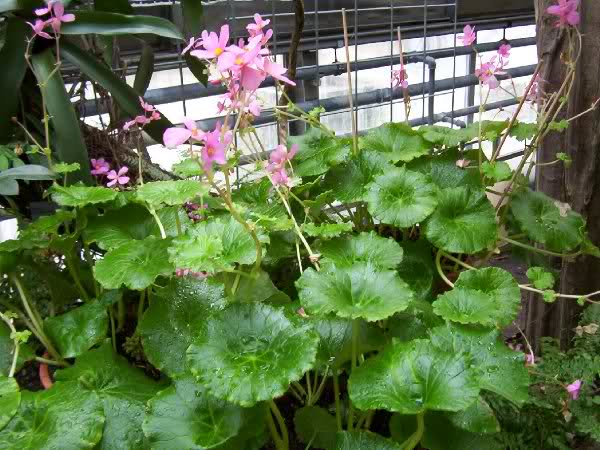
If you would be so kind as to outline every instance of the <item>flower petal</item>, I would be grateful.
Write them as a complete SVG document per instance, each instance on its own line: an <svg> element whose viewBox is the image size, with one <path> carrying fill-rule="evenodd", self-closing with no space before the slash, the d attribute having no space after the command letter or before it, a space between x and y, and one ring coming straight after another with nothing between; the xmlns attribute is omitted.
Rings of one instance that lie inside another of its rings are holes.
<svg viewBox="0 0 600 450"><path fill-rule="evenodd" d="M181 128L176 127L172 128L169 128L164 132L163 137L163 141L166 147L174 148L186 142L192 135L191 131L186 128Z"/></svg>

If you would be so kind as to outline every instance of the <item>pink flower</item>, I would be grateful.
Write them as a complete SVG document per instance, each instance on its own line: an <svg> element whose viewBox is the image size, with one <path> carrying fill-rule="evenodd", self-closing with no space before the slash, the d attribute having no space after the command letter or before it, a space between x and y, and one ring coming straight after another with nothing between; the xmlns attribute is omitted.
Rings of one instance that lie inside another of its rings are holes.
<svg viewBox="0 0 600 450"><path fill-rule="evenodd" d="M92 167L91 174L95 176L100 176L105 174L109 172L110 168L110 165L102 158L98 159L90 159Z"/></svg>
<svg viewBox="0 0 600 450"><path fill-rule="evenodd" d="M252 37L263 34L263 28L270 24L270 19L263 20L259 13L254 14L254 19L255 23L248 24L246 28L250 35Z"/></svg>
<svg viewBox="0 0 600 450"><path fill-rule="evenodd" d="M511 49L511 46L508 44L503 44L499 47L498 51L498 55L502 58L509 58Z"/></svg>
<svg viewBox="0 0 600 450"><path fill-rule="evenodd" d="M537 102L538 99L541 93L540 86L540 82L541 82L539 74L538 74L534 80L528 94L526 99L529 101L533 102Z"/></svg>
<svg viewBox="0 0 600 450"><path fill-rule="evenodd" d="M143 110L147 112L151 112L155 111L155 107L146 102L145 101L142 97L139 97L139 101L141 106Z"/></svg>
<svg viewBox="0 0 600 450"><path fill-rule="evenodd" d="M282 75L287 72L286 68L279 64L274 62L267 58L264 58L262 69L264 72L276 79L284 82L293 86L297 85L296 83Z"/></svg>
<svg viewBox="0 0 600 450"><path fill-rule="evenodd" d="M480 68L475 70L475 74L480 80L482 84L487 85L491 89L496 89L500 84L499 80L497 79L496 75L505 74L502 70L502 61L500 61L499 67L496 63L496 55L488 62L482 63Z"/></svg>
<svg viewBox="0 0 600 450"><path fill-rule="evenodd" d="M236 74L240 73L242 69L246 66L256 65L258 61L256 60L262 48L260 43L261 39L260 35L250 39L247 46L241 46L233 45L226 48L226 51L218 61L217 66L221 72L229 70Z"/></svg>
<svg viewBox="0 0 600 450"><path fill-rule="evenodd" d="M573 400L577 400L579 396L582 384L582 381L578 379L573 382L566 387L567 392L569 393L572 399Z"/></svg>
<svg viewBox="0 0 600 450"><path fill-rule="evenodd" d="M271 178L272 181L274 185L281 185L288 186L290 181L290 180L286 171L285 168L279 168L272 173Z"/></svg>
<svg viewBox="0 0 600 450"><path fill-rule="evenodd" d="M55 34L59 34L62 23L74 22L76 16L72 14L64 14L64 5L59 1L54 1L49 3L47 10L51 13L51 18L47 22L52 28ZM46 9L44 8L35 11L38 16L43 14L38 14Z"/></svg>
<svg viewBox="0 0 600 450"><path fill-rule="evenodd" d="M580 22L580 15L577 10L579 5L579 0L558 0L558 5L551 6L547 9L547 13L551 15L557 16L559 20L556 25L557 27L568 26L577 26Z"/></svg>
<svg viewBox="0 0 600 450"><path fill-rule="evenodd" d="M463 30L464 35L460 35L459 34L458 39L462 41L464 46L468 46L473 44L476 40L477 36L475 31L475 27L471 27L470 25L466 25Z"/></svg>
<svg viewBox="0 0 600 450"><path fill-rule="evenodd" d="M197 39L193 37L191 37L189 43L182 51L182 55L187 53L189 51L196 48L199 43Z"/></svg>
<svg viewBox="0 0 600 450"><path fill-rule="evenodd" d="M392 72L392 84L394 88L400 88L407 89L409 85L407 79L408 81L408 76L406 71L403 65L401 65L401 68Z"/></svg>
<svg viewBox="0 0 600 450"><path fill-rule="evenodd" d="M205 50L194 50L190 52L191 55L201 59L208 59L219 58L224 54L229 38L229 25L222 25L219 36L214 32L208 33L206 30L202 32L201 41L198 45Z"/></svg>
<svg viewBox="0 0 600 450"><path fill-rule="evenodd" d="M298 150L298 146L295 144L291 146L289 152L285 145L278 145L275 150L272 151L270 155L270 160L271 164L279 166L284 166L288 162L294 157Z"/></svg>
<svg viewBox="0 0 600 450"><path fill-rule="evenodd" d="M43 30L47 24L46 22L40 19L37 19L33 24L29 22L26 23L33 29L34 35L35 36L39 36L46 39L54 39L48 33L43 31Z"/></svg>
<svg viewBox="0 0 600 450"><path fill-rule="evenodd" d="M142 97L139 97L139 101L141 106L144 111L144 115L140 115L136 116L133 120L128 121L124 124L123 129L127 131L134 125L139 125L143 126L153 121L160 120L161 116L154 106L146 103ZM151 116L146 116L149 112Z"/></svg>
<svg viewBox="0 0 600 450"><path fill-rule="evenodd" d="M221 125L219 122L214 131L205 133L203 137L204 146L201 152L201 156L203 163L203 167L205 171L211 170L213 163L223 164L227 164L226 154L226 150L232 140L232 135L229 131L224 134L222 138Z"/></svg>
<svg viewBox="0 0 600 450"><path fill-rule="evenodd" d="M249 113L256 117L260 116L261 112L261 106L259 102L255 99L253 99L248 105L247 109Z"/></svg>
<svg viewBox="0 0 600 450"><path fill-rule="evenodd" d="M117 185L124 185L131 181L129 177L125 175L128 171L128 167L124 166L117 171L112 170L108 173L107 178L108 180L112 180L107 183L107 187L111 187Z"/></svg>
<svg viewBox="0 0 600 450"><path fill-rule="evenodd" d="M163 135L164 145L170 148L174 148L185 143L190 139L198 141L202 140L205 134L202 130L198 129L195 121L185 117L183 121L185 128L176 127L168 128Z"/></svg>
<svg viewBox="0 0 600 450"><path fill-rule="evenodd" d="M525 365L527 366L531 366L535 365L535 356L531 353L526 353L525 356Z"/></svg>

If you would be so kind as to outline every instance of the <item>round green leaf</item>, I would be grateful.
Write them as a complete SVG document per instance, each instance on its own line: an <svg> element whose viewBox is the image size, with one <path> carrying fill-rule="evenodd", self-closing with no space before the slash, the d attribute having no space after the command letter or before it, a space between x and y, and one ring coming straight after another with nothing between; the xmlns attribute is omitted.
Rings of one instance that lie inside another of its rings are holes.
<svg viewBox="0 0 600 450"><path fill-rule="evenodd" d="M191 377L176 379L174 385L161 392L149 401L143 424L143 430L149 441L152 449L161 450L202 450L216 447L237 434L242 424L242 408L222 400L217 399L207 394L203 387Z"/></svg>
<svg viewBox="0 0 600 450"><path fill-rule="evenodd" d="M286 318L282 311L264 304L249 303L251 304L234 304L214 315L187 350L188 364L192 371L206 387L211 395L245 406L251 406L258 402L280 396L286 391L290 383L299 379L314 364L318 342L318 337L311 329L309 325L296 325Z"/></svg>
<svg viewBox="0 0 600 450"><path fill-rule="evenodd" d="M206 195L209 189L206 185L196 180L176 180L174 181L159 181L146 183L138 188L136 194L136 198L153 206L168 205L182 205L186 202L196 197Z"/></svg>
<svg viewBox="0 0 600 450"><path fill-rule="evenodd" d="M560 252L573 250L583 242L585 222L581 215L573 211L541 192L535 192L528 189L520 192L513 197L510 206L513 215L521 228L531 240L545 245L549 250Z"/></svg>
<svg viewBox="0 0 600 450"><path fill-rule="evenodd" d="M550 289L554 287L555 281L554 275L552 273L541 267L531 267L527 270L526 274L528 278L533 284L535 288L544 290L545 289Z"/></svg>
<svg viewBox="0 0 600 450"><path fill-rule="evenodd" d="M144 289L153 283L158 276L171 274L175 269L169 259L168 250L170 243L170 239L158 239L152 236L140 241L130 241L106 253L103 259L98 261L94 269L96 279L105 289L118 289L122 284L133 290Z"/></svg>
<svg viewBox="0 0 600 450"><path fill-rule="evenodd" d="M433 146L423 138L420 132L403 123L387 123L369 132L362 140L362 147L386 155L391 162L395 163L400 161L407 162L428 153Z"/></svg>
<svg viewBox="0 0 600 450"><path fill-rule="evenodd" d="M425 233L428 240L438 247L448 252L472 254L493 246L497 238L498 229L494 209L483 191L464 187L444 189L440 193L438 207L425 223Z"/></svg>
<svg viewBox="0 0 600 450"><path fill-rule="evenodd" d="M61 315L47 318L44 322L44 329L63 357L70 358L78 356L103 340L106 336L108 328L108 315L105 307L101 302L96 301L92 303L85 304Z"/></svg>
<svg viewBox="0 0 600 450"><path fill-rule="evenodd" d="M427 155L416 159L406 165L406 169L421 173L427 177L429 181L436 185L441 189L452 188L462 186L481 187L481 181L478 171L462 169L456 166L457 160L471 157L469 152L459 154L458 150L448 150L441 154L431 156ZM474 154L472 158L478 158Z"/></svg>
<svg viewBox="0 0 600 450"><path fill-rule="evenodd" d="M93 449L101 439L104 422L102 403L96 395L84 396L80 395L79 382L57 382L51 389L37 392L25 391L21 393L21 403L18 411L6 425L0 434L0 448L7 450L30 450L51 449L70 450Z"/></svg>
<svg viewBox="0 0 600 450"><path fill-rule="evenodd" d="M437 204L436 187L422 174L401 168L394 168L375 178L374 182L369 185L365 199L368 203L369 212L384 223L404 228L412 226L426 219L434 210Z"/></svg>
<svg viewBox="0 0 600 450"><path fill-rule="evenodd" d="M208 279L202 280L191 277L173 278L166 287L160 289L151 297L150 304L137 328L137 332L141 337L145 354L150 362L156 367L171 376L186 372L185 353L192 341L192 337L196 331L206 325L208 319L216 311L224 308L224 290L222 285Z"/></svg>
<svg viewBox="0 0 600 450"><path fill-rule="evenodd" d="M481 170L482 174L490 181L489 185L493 185L497 182L504 181L510 179L512 175L512 171L510 167L507 162L501 161L496 161L490 162L486 161L482 163Z"/></svg>
<svg viewBox="0 0 600 450"><path fill-rule="evenodd" d="M294 425L296 433L304 444L311 443L311 446L316 448L331 449L335 448L337 429L336 419L324 409L316 406L306 406L297 410L294 417Z"/></svg>
<svg viewBox="0 0 600 450"><path fill-rule="evenodd" d="M75 365L66 369L58 371L55 376L57 380L61 380L77 386L76 391L72 394L81 399L101 399L104 411L105 421L101 440L97 448L101 450L140 450L148 448L141 428L146 402L156 394L162 386L158 383L144 375L142 371L131 366L124 357L114 353L110 341L106 341L100 348L90 351L77 358Z"/></svg>
<svg viewBox="0 0 600 450"><path fill-rule="evenodd" d="M350 152L352 140L343 138L333 137L316 128L312 128L307 132L300 136L289 136L288 141L288 145L298 144L298 151L293 161L294 169L295 174L302 177L320 175L328 171L330 167L337 165L344 161Z"/></svg>
<svg viewBox="0 0 600 450"><path fill-rule="evenodd" d="M348 432L348 431L337 433L337 437L335 450L402 450L401 447L392 441L384 438L374 433L361 431Z"/></svg>
<svg viewBox="0 0 600 450"><path fill-rule="evenodd" d="M407 343L395 342L375 358L369 360L352 372L349 382L349 391L351 400L356 407L363 410L376 409L384 409L405 414L415 414L429 410L458 411L467 407L478 398L479 388L476 376L470 368L470 364L461 354L444 352L434 346L427 340L415 340Z"/></svg>
<svg viewBox="0 0 600 450"><path fill-rule="evenodd" d="M17 411L19 407L21 399L21 393L18 385L16 381L13 377L7 377L3 375L0 375L0 432L9 421L10 421Z"/></svg>
<svg viewBox="0 0 600 450"><path fill-rule="evenodd" d="M378 236L375 232L366 233L365 232L355 236L347 236L337 239L323 242L320 247L320 252L323 258L323 263L332 262L338 267L350 267L357 263L368 263L379 269L392 269L396 268L403 258L403 251L399 244L391 239Z"/></svg>
<svg viewBox="0 0 600 450"><path fill-rule="evenodd" d="M61 206L80 207L90 204L96 204L108 202L115 199L118 191L102 187L92 187L76 185L65 187L57 185L53 185L49 190L52 195L52 199Z"/></svg>
<svg viewBox="0 0 600 450"><path fill-rule="evenodd" d="M476 270L469 270L461 273L453 289L438 297L433 306L435 313L448 320L465 324L477 323L486 326L501 328L510 324L516 317L520 309L521 300L520 289L517 283L510 273L502 269L494 267L489 267Z"/></svg>
<svg viewBox="0 0 600 450"><path fill-rule="evenodd" d="M500 431L500 426L494 412L488 404L481 398L464 410L454 413L446 414L455 427L475 433L496 433Z"/></svg>
<svg viewBox="0 0 600 450"><path fill-rule="evenodd" d="M311 268L305 270L300 279L296 281L300 301L309 314L324 315L334 311L339 317L354 319L362 318L368 321L375 321L385 319L394 313L406 309L412 299L413 295L407 284L401 280L395 271L379 271L370 264L362 263L357 263L350 267L338 268L334 265L326 266L319 273Z"/></svg>
<svg viewBox="0 0 600 450"><path fill-rule="evenodd" d="M454 354L467 354L471 358L473 366L477 368L480 387L502 396L520 406L528 400L529 384L529 375L524 363L523 353L510 350L499 337L499 331L471 328L463 325L447 324L446 326L438 327L433 330L431 336L432 343L444 352Z"/></svg>

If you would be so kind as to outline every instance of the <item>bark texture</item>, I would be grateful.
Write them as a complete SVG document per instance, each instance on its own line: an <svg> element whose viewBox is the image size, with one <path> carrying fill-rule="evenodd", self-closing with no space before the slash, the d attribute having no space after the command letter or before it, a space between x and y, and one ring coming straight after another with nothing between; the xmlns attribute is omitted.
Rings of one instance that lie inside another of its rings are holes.
<svg viewBox="0 0 600 450"><path fill-rule="evenodd" d="M587 220L589 236L595 245L600 245L600 111L596 110L574 121L566 132L549 134L538 150L538 162L549 162L555 160L557 152L566 152L573 160L572 166L566 169L562 163L539 168L536 175L536 188L556 199L568 203ZM583 44L574 85L568 100L567 114L557 120L577 115L590 107L593 101L600 96L600 2L596 0L582 0L580 5L581 19L580 30L583 36ZM533 295L528 299L526 332L535 348L539 348L540 337L547 336L558 338L562 347L568 346L580 309L574 300L560 300L552 304L546 304L538 295ZM568 46L565 31L555 27L556 19L545 13L546 8L555 2L548 0L536 0L538 56L544 61L540 78L546 82L542 85L544 92L556 92L564 80L564 65L561 61L561 56ZM589 256L581 256L572 261L555 261L560 273L560 292L572 294L589 293L600 289L600 259Z"/></svg>

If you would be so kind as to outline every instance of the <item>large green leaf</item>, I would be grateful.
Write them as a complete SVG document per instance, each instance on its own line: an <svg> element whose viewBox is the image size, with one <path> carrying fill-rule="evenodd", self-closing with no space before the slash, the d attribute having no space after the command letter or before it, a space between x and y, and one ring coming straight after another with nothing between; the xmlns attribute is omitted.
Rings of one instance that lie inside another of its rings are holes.
<svg viewBox="0 0 600 450"><path fill-rule="evenodd" d="M339 268L334 265L330 265L317 272L311 268L307 269L296 282L300 301L309 314L323 315L333 312L340 317L353 319L362 318L368 321L375 321L384 319L396 312L402 311L408 307L413 295L407 284L401 280L395 271L389 270L377 270L373 265L366 263L356 263L350 267Z"/></svg>
<svg viewBox="0 0 600 450"><path fill-rule="evenodd" d="M144 289L152 284L158 276L172 274L174 268L168 257L168 250L170 243L170 239L161 240L151 236L141 241L130 241L106 253L103 259L97 262L94 268L96 280L106 289L117 289L123 284L132 290Z"/></svg>
<svg viewBox="0 0 600 450"><path fill-rule="evenodd" d="M369 432L362 431L346 432L338 432L335 450L402 450L402 448L391 440L383 438L382 436Z"/></svg>
<svg viewBox="0 0 600 450"><path fill-rule="evenodd" d="M74 394L83 399L100 398L104 411L105 420L102 439L97 448L101 450L139 450L147 448L141 428L146 402L159 391L161 385L143 374L143 372L130 366L125 358L113 352L111 343L107 341L99 348L88 352L78 358L74 366L57 372L56 379L74 383L79 387Z"/></svg>
<svg viewBox="0 0 600 450"><path fill-rule="evenodd" d="M100 62L97 58L71 43L65 42L61 42L61 54L72 63L79 67L82 72L90 78L96 81L104 88L111 93L112 98L116 101L126 115L133 117L144 113L140 103L138 93L108 67ZM174 126L169 120L162 116L160 120L154 121L144 127L144 131L148 133L156 142L162 143L163 134L166 129Z"/></svg>
<svg viewBox="0 0 600 450"><path fill-rule="evenodd" d="M510 273L502 269L494 267L488 267L476 270L469 270L461 273L453 289L438 297L433 306L435 312L447 320L467 324L480 324L485 326L502 328L510 324L516 317L520 309L521 303L520 287Z"/></svg>
<svg viewBox="0 0 600 450"><path fill-rule="evenodd" d="M351 146L351 140L343 138L333 137L328 135L319 129L312 128L302 136L288 136L288 145L298 144L298 152L293 161L295 174L302 177L320 175L328 171L329 168L337 165L344 161L350 152Z"/></svg>
<svg viewBox="0 0 600 450"><path fill-rule="evenodd" d="M480 399L464 410L453 413L447 414L453 425L461 429L476 433L496 433L500 431L500 426L494 412L488 404L481 397Z"/></svg>
<svg viewBox="0 0 600 450"><path fill-rule="evenodd" d="M65 187L58 185L53 185L49 190L52 196L52 199L61 206L82 207L91 204L105 203L114 200L118 191L102 187L92 187L76 185Z"/></svg>
<svg viewBox="0 0 600 450"><path fill-rule="evenodd" d="M209 190L207 185L195 180L178 180L174 181L159 181L146 183L138 188L136 194L137 199L153 206L168 205L182 205L187 201L207 194Z"/></svg>
<svg viewBox="0 0 600 450"><path fill-rule="evenodd" d="M581 215L573 211L541 192L536 192L526 189L516 194L512 199L510 206L513 215L521 228L531 240L545 245L548 249L559 252L564 252L572 250L579 246L584 241L584 232L585 222Z"/></svg>
<svg viewBox="0 0 600 450"><path fill-rule="evenodd" d="M211 280L199 280L192 277L172 278L167 286L158 290L151 298L149 307L145 312L136 332L141 336L144 351L148 359L154 366L171 376L186 372L185 353L197 331L206 325L208 319L215 312L223 308L225 304L223 286Z"/></svg>
<svg viewBox="0 0 600 450"><path fill-rule="evenodd" d="M144 96L150 84L154 70L154 64L155 60L154 53L152 46L142 41L143 43L134 82L133 88L140 96Z"/></svg>
<svg viewBox="0 0 600 450"><path fill-rule="evenodd" d="M410 227L427 218L435 210L437 203L436 187L422 174L401 168L394 168L375 178L375 181L368 186L368 192L365 197L369 211L373 216L384 223L403 228Z"/></svg>
<svg viewBox="0 0 600 450"><path fill-rule="evenodd" d="M427 340L415 340L407 343L396 342L387 347L380 355L368 361L352 372L349 382L349 391L352 402L358 409L384 409L405 414L416 414L429 410L458 411L466 408L477 399L479 391L478 379L470 367L469 361L459 353L445 352L435 347Z"/></svg>
<svg viewBox="0 0 600 450"><path fill-rule="evenodd" d="M294 417L294 428L301 441L306 444L310 443L312 447L321 448L331 450L335 447L336 441L337 428L336 419L323 408L315 406L304 406L296 411Z"/></svg>
<svg viewBox="0 0 600 450"><path fill-rule="evenodd" d="M422 137L420 132L403 123L387 123L371 131L362 139L361 146L369 150L372 150L385 155L389 161L396 163L400 161L407 162L428 153L433 146Z"/></svg>
<svg viewBox="0 0 600 450"><path fill-rule="evenodd" d="M64 24L61 28L61 34L69 35L92 34L117 36L115 35L144 34L150 34L179 40L183 38L180 32L174 24L168 20L158 17L142 15L128 15L116 13L100 11L76 11L76 21Z"/></svg>
<svg viewBox="0 0 600 450"><path fill-rule="evenodd" d="M19 386L14 378L0 375L0 432L9 421L10 421L17 411L19 407L21 399L21 393L19 389Z"/></svg>
<svg viewBox="0 0 600 450"><path fill-rule="evenodd" d="M522 405L528 400L529 375L524 363L523 353L510 350L502 340L498 331L472 328L466 326L449 324L444 327L439 327L434 329L431 336L432 343L443 351L456 354L465 353L471 358L473 365L478 372L479 384L481 388L498 394L518 405Z"/></svg>
<svg viewBox="0 0 600 450"><path fill-rule="evenodd" d="M72 358L80 355L103 340L106 336L108 328L108 316L105 306L99 302L95 301L76 308L59 316L49 317L44 321L44 330L56 346L60 354L66 358Z"/></svg>
<svg viewBox="0 0 600 450"><path fill-rule="evenodd" d="M55 173L43 166L30 164L20 166L11 168L0 172L0 179L30 180L50 180L56 177Z"/></svg>
<svg viewBox="0 0 600 450"><path fill-rule="evenodd" d="M425 223L425 233L428 240L438 247L448 252L472 254L493 246L497 238L498 230L494 209L482 190L465 187L443 189L438 196L439 202L437 208Z"/></svg>
<svg viewBox="0 0 600 450"><path fill-rule="evenodd" d="M480 174L475 170L457 168L456 161L462 158L470 158L471 153L460 153L456 150L449 150L441 154L432 156L423 156L412 161L406 165L407 169L421 173L427 177L429 181L436 185L441 189L451 188L463 186L480 187L481 185ZM476 154L471 157L477 158Z"/></svg>
<svg viewBox="0 0 600 450"><path fill-rule="evenodd" d="M401 277L411 288L417 300L430 300L432 297L433 290L437 275L432 253L432 247L424 238L417 241L404 241L400 244L403 250L403 259L398 268L398 272Z"/></svg>
<svg viewBox="0 0 600 450"><path fill-rule="evenodd" d="M480 126L479 122L473 123L464 128L458 129L453 129L448 127L436 126L425 126L420 128L419 131L427 141L439 146L450 147L456 147L460 144L477 139L481 133L482 140L493 141L498 138L508 125L508 121L482 121Z"/></svg>
<svg viewBox="0 0 600 450"><path fill-rule="evenodd" d="M79 163L80 170L65 175L66 180L70 183L82 181L86 184L92 184L93 182L90 172L90 165L86 146L81 131L79 121L65 87L60 72L56 70L56 60L50 48L40 53L32 54L31 61L38 83L43 86L43 90L45 94L45 103L53 130L54 143L52 141L52 149L60 161L67 163Z"/></svg>
<svg viewBox="0 0 600 450"><path fill-rule="evenodd" d="M242 407L215 398L209 395L201 384L196 383L193 377L176 378L174 385L161 392L149 401L143 425L143 430L149 441L152 449L161 450L179 449L184 450L202 450L218 446L237 434L242 424Z"/></svg>
<svg viewBox="0 0 600 450"><path fill-rule="evenodd" d="M299 379L314 363L317 351L318 337L311 329L309 325L300 325L288 320L281 309L276 309L265 304L249 303L245 304L234 304L214 315L205 328L200 330L197 337L187 351L188 363L192 371L206 387L211 395L245 406L251 406L258 402L280 396L287 390L290 383Z"/></svg>
<svg viewBox="0 0 600 450"><path fill-rule="evenodd" d="M97 395L82 396L79 384L75 382L57 382L51 389L38 392L22 391L20 408L0 433L0 448L7 450L32 450L49 449L72 450L93 449L101 439L104 420L102 404Z"/></svg>
<svg viewBox="0 0 600 450"><path fill-rule="evenodd" d="M26 34L27 26L24 21L16 17L5 19L6 27L4 37L4 44L0 50L0 59L3 63L3 69L0 73L0 89L2 89L3 97L0 103L0 142L4 143L9 142L15 125L11 118L17 116L21 84L26 71L26 61L24 56L26 48Z"/></svg>
<svg viewBox="0 0 600 450"><path fill-rule="evenodd" d="M393 240L379 236L374 232L364 232L355 236L346 236L333 240L323 242L319 248L319 250L323 258L323 263L333 262L338 267L350 267L357 263L368 263L378 269L392 269L396 268L403 258L403 251L399 244Z"/></svg>

